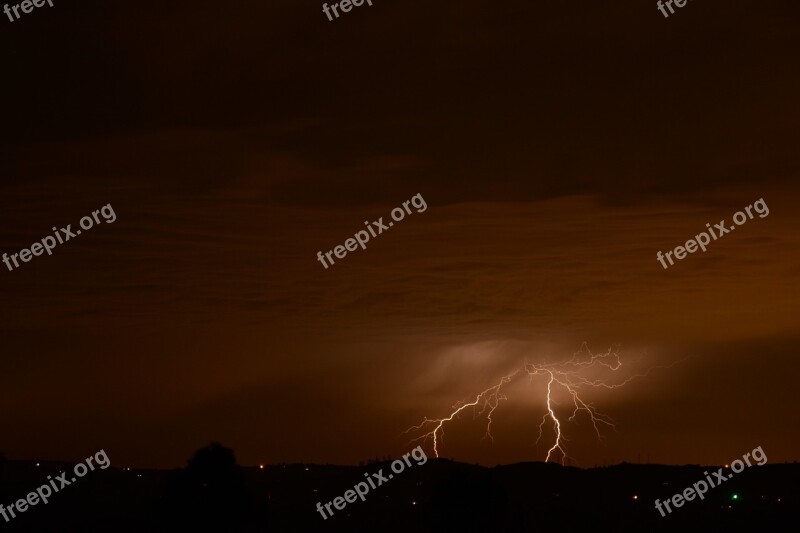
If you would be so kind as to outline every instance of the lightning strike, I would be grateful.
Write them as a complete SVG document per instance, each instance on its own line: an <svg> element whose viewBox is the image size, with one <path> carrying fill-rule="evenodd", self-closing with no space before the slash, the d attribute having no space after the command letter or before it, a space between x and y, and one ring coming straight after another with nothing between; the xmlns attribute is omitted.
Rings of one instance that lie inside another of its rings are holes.
<svg viewBox="0 0 800 533"><path fill-rule="evenodd" d="M532 384L537 376L546 379L546 391L545 398L546 410L539 425L538 444L542 438L544 428L549 423L554 435L554 440L547 451L545 461L549 462L553 458L559 458L564 465L569 457L564 445L563 416L558 414L554 405L558 405L554 398L556 391L564 391L569 399L569 422L575 422L577 416L583 413L590 422L599 440L603 441L601 426L616 429L610 417L597 411L592 403L583 399L583 392L588 389L614 389L622 387L634 379L646 376L655 368L666 367L651 367L643 373L625 376L621 375L623 366L616 345L604 353L592 354L585 342L569 361L560 363L538 364L525 361L521 367L500 379L495 385L482 391L471 402L454 404L452 413L443 418L433 419L424 418L421 423L406 430L405 434L423 433L410 442L422 440L424 444L432 440L434 455L439 458L439 447L444 438L444 426L455 419L464 411L472 408L474 418L486 416L486 430L484 438L495 441L491 432L492 416L502 401L508 399L502 391L504 387L516 379L527 375ZM588 378L585 374L600 371L611 374L610 378Z"/></svg>

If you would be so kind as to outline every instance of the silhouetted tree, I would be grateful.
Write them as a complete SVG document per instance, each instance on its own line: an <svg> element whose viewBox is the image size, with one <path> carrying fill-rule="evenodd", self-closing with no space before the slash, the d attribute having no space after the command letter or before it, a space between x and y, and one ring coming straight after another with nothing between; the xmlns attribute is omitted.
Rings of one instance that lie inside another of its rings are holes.
<svg viewBox="0 0 800 533"><path fill-rule="evenodd" d="M197 451L188 462L187 468L176 471L169 482L164 499L164 513L166 525L176 531L196 531L237 532L250 531L254 520L254 504L252 496L237 465L233 450L215 442Z"/></svg>

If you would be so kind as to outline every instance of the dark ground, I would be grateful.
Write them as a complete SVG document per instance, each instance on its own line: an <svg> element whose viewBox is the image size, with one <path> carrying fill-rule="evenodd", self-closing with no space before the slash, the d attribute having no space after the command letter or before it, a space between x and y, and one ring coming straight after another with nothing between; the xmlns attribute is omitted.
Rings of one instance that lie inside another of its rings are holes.
<svg viewBox="0 0 800 533"><path fill-rule="evenodd" d="M653 505L655 497L663 500L688 487L718 467L623 464L608 467L585 469L540 463L525 463L489 468L439 459L412 466L367 494L364 502L357 500L325 521L315 509L317 500L326 503L364 479L364 472L390 471L388 461L359 466L301 465L268 465L263 469L234 466L232 453L227 463L214 457L190 461L188 468L171 471L106 469L93 472L50 498L50 504L32 507L2 527L4 531L49 532L267 531L280 532L328 531L403 532L612 531L797 531L800 517L800 463L751 466L721 486L709 490L704 501L692 500L663 519ZM72 463L7 461L0 472L0 501L7 506L44 483L47 476L71 471Z"/></svg>

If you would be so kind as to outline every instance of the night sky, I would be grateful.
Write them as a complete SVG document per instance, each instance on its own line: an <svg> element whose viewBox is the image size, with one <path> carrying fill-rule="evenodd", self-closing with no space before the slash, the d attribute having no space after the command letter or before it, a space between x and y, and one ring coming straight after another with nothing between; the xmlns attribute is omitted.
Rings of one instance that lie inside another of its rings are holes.
<svg viewBox="0 0 800 533"><path fill-rule="evenodd" d="M288 462L346 463L408 452L414 446L402 432L424 418L446 416L455 402L471 398L525 361L565 361L585 343L598 353L616 344L632 372L659 367L623 388L589 397L617 426L599 443L584 420L566 424L569 452L579 466L625 461L723 464L760 445L772 463L799 459L800 291L800 152L800 4L793 0L691 2L666 20L650 0L608 2L523 0L438 2L374 0L329 23L318 1L53 1L16 21L0 18L0 253L13 254L110 203L118 216L12 271L0 263L0 448L8 457L77 460L104 448L115 466L173 467L213 439L234 449L241 464ZM542 381L511 387L493 422L494 444L482 439L484 426L469 413L447 430L442 456L489 465L544 459L547 446L534 444L545 407ZM666 270L655 258L762 198L770 215L753 219ZM428 204L326 270L316 258L419 193Z"/></svg>

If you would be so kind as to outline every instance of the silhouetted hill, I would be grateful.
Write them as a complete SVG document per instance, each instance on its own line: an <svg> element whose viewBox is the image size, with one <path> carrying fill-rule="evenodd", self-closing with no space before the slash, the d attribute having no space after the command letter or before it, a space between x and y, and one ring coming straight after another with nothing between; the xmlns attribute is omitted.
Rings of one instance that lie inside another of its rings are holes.
<svg viewBox="0 0 800 533"><path fill-rule="evenodd" d="M201 531L309 532L314 531L382 532L627 531L795 531L800 517L800 463L768 465L749 468L706 494L705 499L688 502L663 519L653 505L655 498L665 500L689 487L719 467L620 464L609 467L585 469L540 463L523 463L489 468L433 458L423 465L415 464L354 502L324 521L316 509L317 502L328 503L365 479L364 473L391 472L389 461L360 466L304 465L269 465L262 469L236 466L223 452L206 464L203 456L193 465L174 471L110 469L93 472L51 497L49 505L36 505L3 526L6 531L103 533ZM8 505L45 483L47 476L71 469L72 463L7 461L0 482L0 502Z"/></svg>

